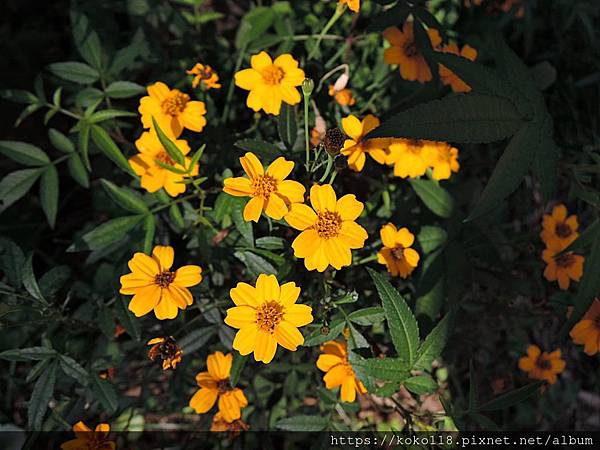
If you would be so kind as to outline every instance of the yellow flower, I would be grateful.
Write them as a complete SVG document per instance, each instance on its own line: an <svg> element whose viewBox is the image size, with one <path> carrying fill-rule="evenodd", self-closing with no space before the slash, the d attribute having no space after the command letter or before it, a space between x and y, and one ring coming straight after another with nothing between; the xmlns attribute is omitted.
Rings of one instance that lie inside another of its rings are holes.
<svg viewBox="0 0 600 450"><path fill-rule="evenodd" d="M152 118L153 116L163 131L170 130L173 136L178 137L184 128L194 131L200 132L206 124L206 120L204 117L206 110L204 102L198 101L191 101L189 96L177 89L170 89L165 83L157 82L148 87L147 90L149 95L141 98L138 110L142 116L141 120L144 128L152 128Z"/></svg>
<svg viewBox="0 0 600 450"><path fill-rule="evenodd" d="M412 272L418 264L420 257L416 250L411 248L414 242L414 235L406 228L397 229L394 224L388 223L381 228L380 233L381 239L383 243L383 248L377 253L377 259L380 264L386 265L388 272L393 276L399 276L406 279Z"/></svg>
<svg viewBox="0 0 600 450"><path fill-rule="evenodd" d="M429 157L433 152L437 152L437 144L433 141L400 138L398 139L393 139L389 145L389 154L387 159L387 163L394 164L394 175L398 177L407 178L415 178L425 174L429 165Z"/></svg>
<svg viewBox="0 0 600 450"><path fill-rule="evenodd" d="M544 214L542 223L543 229L540 234L542 241L548 246L564 249L574 241L578 236L578 222L576 214L567 217L568 213L565 204L559 204L554 207L551 214Z"/></svg>
<svg viewBox="0 0 600 450"><path fill-rule="evenodd" d="M72 428L77 438L61 444L61 450L115 450L116 446L114 442L108 440L108 435L110 431L110 426L106 423L102 423L96 426L95 430L93 430L87 426L81 420L72 427Z"/></svg>
<svg viewBox="0 0 600 450"><path fill-rule="evenodd" d="M380 125L379 119L369 113L361 122L356 116L351 115L342 119L342 126L345 132L350 138L345 141L341 153L348 157L348 164L351 169L355 171L361 171L365 164L367 152L375 161L381 164L385 163L388 156L387 146L391 140L379 138L364 140L364 136Z"/></svg>
<svg viewBox="0 0 600 450"><path fill-rule="evenodd" d="M230 296L236 306L228 309L225 323L230 326L239 329L233 341L233 348L239 351L241 355L247 355L253 352L255 360L267 363L271 362L275 354L278 344L291 351L296 351L297 347L303 344L304 339L298 328L313 322L311 306L296 303L300 293L300 288L296 286L294 282L289 282L280 286L274 275L260 274L256 282L256 287L241 282L234 288L230 290Z"/></svg>
<svg viewBox="0 0 600 450"><path fill-rule="evenodd" d="M350 106L355 105L356 101L351 90L349 88L345 88L340 90L335 89L334 85L329 85L328 94L334 98L337 103L342 106Z"/></svg>
<svg viewBox="0 0 600 450"><path fill-rule="evenodd" d="M273 61L267 53L263 51L251 57L251 68L242 70L235 74L235 85L243 89L250 91L247 98L247 106L255 111L263 110L267 113L277 115L279 114L282 100L286 104L294 105L300 102L301 98L300 94L296 87L301 85L305 77L304 71L298 67L298 62L289 54L280 55Z"/></svg>
<svg viewBox="0 0 600 450"><path fill-rule="evenodd" d="M224 180L224 191L232 196L245 197L252 197L245 207L243 214L244 220L258 222L263 210L268 217L278 220L283 218L288 212L290 205L297 202L304 202L305 187L296 181L284 179L290 174L294 167L294 162L288 161L283 157L279 157L271 163L265 172L262 164L253 153L249 152L239 159L242 167L249 178L243 177L228 178Z"/></svg>
<svg viewBox="0 0 600 450"><path fill-rule="evenodd" d="M518 364L520 369L527 373L529 378L539 380L545 380L550 384L556 383L557 379L557 375L564 371L566 363L561 357L561 350L558 349L550 353L546 352L542 353L539 347L535 345L530 345L527 350L527 356L520 358Z"/></svg>
<svg viewBox="0 0 600 450"><path fill-rule="evenodd" d="M362 212L364 206L351 194L345 195L338 200L331 185L313 185L310 191L310 199L312 208L305 204L294 203L285 219L289 225L298 230L302 231L295 239L292 244L295 256L299 258L304 258L305 267L309 270L317 270L321 273L330 265L337 269L351 264L352 260L351 249L362 248L368 236L366 230L355 222Z"/></svg>
<svg viewBox="0 0 600 450"><path fill-rule="evenodd" d="M199 284L202 279L200 267L193 265L183 266L173 272L171 269L174 258L174 249L169 246L155 246L151 257L138 251L128 263L131 273L124 275L120 278L121 288L119 292L126 295L134 295L128 307L137 317L143 316L153 310L156 317L161 320L166 319L172 319L176 317L179 309L186 309L193 301L192 293L186 288Z"/></svg>
<svg viewBox="0 0 600 450"><path fill-rule="evenodd" d="M471 91L471 87L468 85L450 70L446 67L440 64L439 67L439 73L441 81L445 85L450 85L454 92L467 92ZM460 52L456 43L450 43L442 48L442 53L450 53L474 61L477 56L477 50L476 50L468 45L464 45Z"/></svg>
<svg viewBox="0 0 600 450"><path fill-rule="evenodd" d="M584 345L584 352L591 357L600 351L600 299L594 299L593 303L583 317L573 328L570 333L571 338L575 344Z"/></svg>
<svg viewBox="0 0 600 450"><path fill-rule="evenodd" d="M204 65L200 63L196 63L192 69L186 71L186 73L190 75L194 75L192 82L192 87L195 88L202 83L202 87L206 89L217 89L221 88L221 84L219 82L219 77L212 67L208 65Z"/></svg>
<svg viewBox="0 0 600 450"><path fill-rule="evenodd" d="M584 257L570 252L557 256L565 247L562 247L554 245L545 249L542 254L542 258L547 264L544 273L544 277L549 281L557 281L561 290L568 290L570 284L570 280L579 281L583 273L583 269Z"/></svg>
<svg viewBox="0 0 600 450"><path fill-rule="evenodd" d="M232 436L236 436L243 431L249 431L249 425L241 419L235 420L231 422L227 422L224 418L222 412L217 412L213 417L210 429L210 431L215 432L229 432Z"/></svg>
<svg viewBox="0 0 600 450"><path fill-rule="evenodd" d="M339 0L337 4L346 4L350 10L356 13L358 13L360 9L360 0Z"/></svg>
<svg viewBox="0 0 600 450"><path fill-rule="evenodd" d="M198 373L196 377L196 382L200 388L193 396L190 400L189 406L194 409L197 413L202 414L208 412L218 400L218 406L219 412L226 422L232 422L241 418L241 409L247 406L248 402L242 390L231 386L229 379L233 358L231 353L225 355L221 352L217 351L207 357L207 371Z"/></svg>
<svg viewBox="0 0 600 450"><path fill-rule="evenodd" d="M399 65L401 77L406 80L415 81L424 83L432 79L431 71L425 59L416 46L414 38L412 21L408 21L404 23L402 31L396 27L387 28L383 33L383 37L390 43L390 47L384 50L384 59L386 63L391 65L395 64ZM440 45L442 40L437 30L430 28L427 31L431 44L434 49Z"/></svg>
<svg viewBox="0 0 600 450"><path fill-rule="evenodd" d="M432 178L436 180L445 180L450 178L452 172L458 172L460 166L458 162L458 150L447 143L443 142L435 142L434 145L430 145L426 147L425 159L432 168Z"/></svg>
<svg viewBox="0 0 600 450"><path fill-rule="evenodd" d="M345 342L329 341L320 346L320 350L324 353L319 356L316 365L321 371L326 372L323 378L327 389L334 389L341 386L341 400L345 402L354 402L356 398L356 393L362 395L368 392L362 382L357 378L348 360L347 346Z"/></svg>
<svg viewBox="0 0 600 450"><path fill-rule="evenodd" d="M128 160L129 164L137 175L141 177L141 186L149 192L155 192L163 188L170 196L174 197L186 191L186 184L183 182L186 175L173 172L161 166L158 162L172 166L180 170L186 170L186 167L176 163L168 154L158 138L155 130L151 129L142 133L141 137L135 143L139 153ZM169 130L167 134L183 155L187 155L190 150L188 142L182 139L175 139ZM198 174L198 164L191 171L189 176L194 176ZM191 158L185 156L185 165L189 166Z"/></svg>
<svg viewBox="0 0 600 450"><path fill-rule="evenodd" d="M152 345L148 353L148 357L153 361L158 357L162 362L162 367L164 371L170 368L175 369L177 364L181 361L183 353L180 347L176 343L175 339L171 336L163 337L154 338L148 341L146 345Z"/></svg>

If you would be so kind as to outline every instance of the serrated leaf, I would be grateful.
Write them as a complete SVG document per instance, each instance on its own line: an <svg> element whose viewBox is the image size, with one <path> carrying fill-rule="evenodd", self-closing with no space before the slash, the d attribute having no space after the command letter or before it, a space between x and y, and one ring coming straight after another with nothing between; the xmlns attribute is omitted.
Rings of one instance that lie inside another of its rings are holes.
<svg viewBox="0 0 600 450"><path fill-rule="evenodd" d="M450 312L438 323L420 345L414 363L413 368L419 370L429 370L433 360L441 355L441 353L446 345L451 331L450 326L453 321L454 312Z"/></svg>
<svg viewBox="0 0 600 450"><path fill-rule="evenodd" d="M0 153L9 158L21 164L28 166L43 166L49 164L50 161L46 153L38 147L25 142L1 140L0 143Z"/></svg>
<svg viewBox="0 0 600 450"><path fill-rule="evenodd" d="M72 178L80 185L85 188L89 188L89 178L88 173L84 166L83 162L81 158L78 153L74 153L69 156L68 162L67 160L69 172Z"/></svg>
<svg viewBox="0 0 600 450"><path fill-rule="evenodd" d="M134 340L139 342L141 339L141 327L139 322L136 318L128 308L127 304L128 300L127 300L122 296L118 296L115 302L114 312L120 323Z"/></svg>
<svg viewBox="0 0 600 450"><path fill-rule="evenodd" d="M134 191L124 187L119 187L110 181L104 179L100 179L102 186L113 201L124 209L133 213L144 214L149 212L148 208L141 197L137 195Z"/></svg>
<svg viewBox="0 0 600 450"><path fill-rule="evenodd" d="M135 175L128 162L113 140L104 129L97 125L93 125L90 127L92 140L104 154L120 168L127 173Z"/></svg>
<svg viewBox="0 0 600 450"><path fill-rule="evenodd" d="M535 393L544 383L543 379L504 394L492 400L481 405L477 409L478 412L487 411L505 410L507 408L523 401Z"/></svg>
<svg viewBox="0 0 600 450"><path fill-rule="evenodd" d="M454 202L451 196L444 188L440 186L439 182L434 180L418 179L409 179L409 182L417 195L432 212L440 217L447 218L451 216L454 208Z"/></svg>
<svg viewBox="0 0 600 450"><path fill-rule="evenodd" d="M501 97L471 92L466 94L450 95L441 99L423 103L394 115L368 134L365 139L381 137L390 137L414 139L424 139L462 143L487 143L502 140L513 135L524 123L523 119L511 101Z"/></svg>
<svg viewBox="0 0 600 450"><path fill-rule="evenodd" d="M89 373L78 363L72 358L68 356L64 355L60 355L59 360L60 366L65 374L79 382L81 385L86 386L89 380Z"/></svg>
<svg viewBox="0 0 600 450"><path fill-rule="evenodd" d="M40 278L38 283L40 291L45 298L50 298L55 295L71 276L71 270L68 266L62 265L60 266L52 267Z"/></svg>
<svg viewBox="0 0 600 450"><path fill-rule="evenodd" d="M42 173L43 169L24 169L7 174L0 182L0 213L1 213L14 203L21 198L30 190L32 186Z"/></svg>
<svg viewBox="0 0 600 450"><path fill-rule="evenodd" d="M109 381L101 379L96 373L89 375L90 385L93 393L95 397L101 404L103 408L107 413L112 415L117 411L119 403L117 394L113 386Z"/></svg>
<svg viewBox="0 0 600 450"><path fill-rule="evenodd" d="M48 408L48 404L53 395L56 382L57 363L53 362L39 377L34 386L31 397L28 404L28 426L30 430L41 430L42 421Z"/></svg>
<svg viewBox="0 0 600 450"><path fill-rule="evenodd" d="M170 157L179 165L184 166L185 164L185 158L183 154L180 150L175 144L162 130L157 122L153 116L152 121L154 129L156 133L161 144Z"/></svg>
<svg viewBox="0 0 600 450"><path fill-rule="evenodd" d="M245 205L245 199L241 198L234 198L233 202L233 206L230 212L231 216L236 228L246 242L250 247L254 247L254 239L252 222L245 221L243 216L243 212Z"/></svg>
<svg viewBox="0 0 600 450"><path fill-rule="evenodd" d="M438 384L428 375L417 375L419 376L414 376L407 379L403 382L404 387L414 394L421 395L434 392L438 389Z"/></svg>
<svg viewBox="0 0 600 450"><path fill-rule="evenodd" d="M50 64L48 67L52 73L60 78L80 84L91 84L95 82L99 79L99 74L97 70L86 64L79 62L62 62Z"/></svg>
<svg viewBox="0 0 600 450"><path fill-rule="evenodd" d="M291 150L296 142L298 129L296 117L296 110L294 106L283 102L278 119L278 132L282 141L288 150Z"/></svg>
<svg viewBox="0 0 600 450"><path fill-rule="evenodd" d="M281 430L288 431L298 431L311 432L322 431L327 427L329 422L326 417L303 415L299 415L282 419L277 422L276 427Z"/></svg>
<svg viewBox="0 0 600 450"><path fill-rule="evenodd" d="M329 340L333 340L339 336L342 332L346 324L345 320L334 320L330 325L328 333L324 334L322 333L321 329L317 329L312 332L308 335L305 338L303 346L307 347L319 345Z"/></svg>
<svg viewBox="0 0 600 450"><path fill-rule="evenodd" d="M447 237L447 232L443 229L439 227L425 225L427 226L422 226L417 236L418 241L423 251L427 254L431 253L441 247L446 243Z"/></svg>
<svg viewBox="0 0 600 450"><path fill-rule="evenodd" d="M367 269L375 284L384 309L393 344L399 357L410 364L414 363L417 353L417 349L419 345L419 332L417 322L412 312L404 299L392 285L380 274L370 269Z"/></svg>
<svg viewBox="0 0 600 450"><path fill-rule="evenodd" d="M398 358L382 358L384 359L374 358L367 359L359 358L356 354L351 353L350 361L353 368L354 368L368 376L381 380L388 381L401 382L410 376L410 367L405 360Z"/></svg>
<svg viewBox="0 0 600 450"><path fill-rule="evenodd" d="M249 251L238 251L234 253L234 256L242 262L246 267L249 272L253 277L257 277L261 274L277 274L277 269L271 264L263 258Z"/></svg>
<svg viewBox="0 0 600 450"><path fill-rule="evenodd" d="M107 246L122 239L126 233L136 226L144 217L143 215L136 215L134 216L125 216L109 220L83 235L81 239L85 244L85 248L78 248L74 243L69 249L69 251L85 250L96 250Z"/></svg>
<svg viewBox="0 0 600 450"><path fill-rule="evenodd" d="M48 222L51 228L54 229L58 207L59 195L59 180L58 173L54 165L50 164L46 168L42 174L40 182L40 202Z"/></svg>
<svg viewBox="0 0 600 450"><path fill-rule="evenodd" d="M193 331L178 340L178 344L181 348L185 358L185 355L189 355L201 348L214 336L217 331L217 327L213 325L212 326L204 327Z"/></svg>
<svg viewBox="0 0 600 450"><path fill-rule="evenodd" d="M385 313L383 307L369 307L358 310L351 312L353 313L348 314L348 318L350 321L363 326L367 326L379 323L385 319Z"/></svg>
<svg viewBox="0 0 600 450"><path fill-rule="evenodd" d="M31 253L24 263L23 272L23 285L25 289L32 297L41 302L45 305L48 305L48 303L42 294L39 288L33 269L33 262L32 264L33 255Z"/></svg>
<svg viewBox="0 0 600 450"><path fill-rule="evenodd" d="M137 95L143 94L146 90L145 87L133 82L127 81L116 81L107 86L105 92L109 97L118 99L127 98Z"/></svg>
<svg viewBox="0 0 600 450"><path fill-rule="evenodd" d="M0 359L15 361L30 361L35 360L35 361L48 359L53 357L57 354L55 350L50 348L44 347L27 347L29 348L16 349L12 349L0 352Z"/></svg>

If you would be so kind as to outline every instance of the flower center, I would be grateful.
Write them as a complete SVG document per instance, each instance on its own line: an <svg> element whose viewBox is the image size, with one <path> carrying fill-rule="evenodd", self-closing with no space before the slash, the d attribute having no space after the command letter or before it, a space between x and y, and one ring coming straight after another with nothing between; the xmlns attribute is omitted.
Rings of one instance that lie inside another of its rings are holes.
<svg viewBox="0 0 600 450"><path fill-rule="evenodd" d="M398 246L396 246L391 252L394 257L399 260L403 260L404 258L404 247L400 245Z"/></svg>
<svg viewBox="0 0 600 450"><path fill-rule="evenodd" d="M273 333L275 328L281 321L283 317L283 306L277 302L273 301L269 301L261 305L257 310L257 314L256 319L258 327L263 331Z"/></svg>
<svg viewBox="0 0 600 450"><path fill-rule="evenodd" d="M341 216L336 212L329 211L325 211L318 214L318 216L315 227L317 232L321 238L327 239L336 237L339 233L341 228L342 220Z"/></svg>
<svg viewBox="0 0 600 450"><path fill-rule="evenodd" d="M155 160L157 160L164 164L171 165L175 165L175 163L171 157L164 151L162 151L156 155L155 156Z"/></svg>
<svg viewBox="0 0 600 450"><path fill-rule="evenodd" d="M254 192L254 196L263 198L268 199L271 194L277 190L277 180L270 176L265 174L258 177L254 179L253 184Z"/></svg>
<svg viewBox="0 0 600 450"><path fill-rule="evenodd" d="M262 70L262 75L263 79L267 84L271 85L275 85L280 83L284 77L285 73L282 68L276 65L270 65Z"/></svg>
<svg viewBox="0 0 600 450"><path fill-rule="evenodd" d="M164 99L161 105L162 110L165 114L173 116L177 116L182 113L190 99L189 95L185 94L175 88L169 95L166 99Z"/></svg>
<svg viewBox="0 0 600 450"><path fill-rule="evenodd" d="M536 361L536 365L539 369L544 370L550 370L552 366L550 361L540 356Z"/></svg>
<svg viewBox="0 0 600 450"><path fill-rule="evenodd" d="M559 222L561 223L556 224L555 231L556 235L561 238L566 238L570 236L571 236L572 232L571 227L567 224L564 222Z"/></svg>
<svg viewBox="0 0 600 450"><path fill-rule="evenodd" d="M407 57L413 57L417 55L418 51L414 42L415 41L409 41L404 44L403 48L404 52Z"/></svg>
<svg viewBox="0 0 600 450"><path fill-rule="evenodd" d="M230 384L229 379L225 379L217 381L217 388L220 395L225 393L231 390L232 389Z"/></svg>
<svg viewBox="0 0 600 450"><path fill-rule="evenodd" d="M175 272L165 271L158 274L155 277L155 284L159 285L162 288L166 288L174 281L175 277Z"/></svg>
<svg viewBox="0 0 600 450"><path fill-rule="evenodd" d="M572 265L574 261L573 255L572 253L568 253L562 255L555 258L555 262L557 266L563 268L568 267Z"/></svg>

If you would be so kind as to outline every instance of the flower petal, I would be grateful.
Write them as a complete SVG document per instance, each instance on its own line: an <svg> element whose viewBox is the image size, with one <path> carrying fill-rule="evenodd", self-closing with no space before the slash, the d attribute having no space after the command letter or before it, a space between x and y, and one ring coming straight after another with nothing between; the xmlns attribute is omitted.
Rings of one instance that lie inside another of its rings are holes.
<svg viewBox="0 0 600 450"><path fill-rule="evenodd" d="M352 255L350 249L344 240L339 238L332 238L324 241L325 248L325 252L329 260L330 265L331 265L338 270L342 268L351 264L352 260Z"/></svg>
<svg viewBox="0 0 600 450"><path fill-rule="evenodd" d="M242 157L240 157L240 162L244 170L249 177L253 180L259 176L264 174L264 169L261 163L254 153L248 152Z"/></svg>
<svg viewBox="0 0 600 450"><path fill-rule="evenodd" d="M173 319L177 316L178 310L177 303L174 301L166 290L163 290L161 298L157 305L154 308L154 312L157 319L162 320L169 319Z"/></svg>
<svg viewBox="0 0 600 450"><path fill-rule="evenodd" d="M272 361L276 351L277 346L277 342L272 334L267 332L258 331L256 341L256 346L254 352L254 359L257 361L261 361L267 364Z"/></svg>
<svg viewBox="0 0 600 450"><path fill-rule="evenodd" d="M284 315L284 319L291 324L297 327L305 326L313 321L312 310L310 306L302 304L294 304L287 307Z"/></svg>
<svg viewBox="0 0 600 450"><path fill-rule="evenodd" d="M278 183L277 194L282 196L288 204L295 203L300 203L304 201L305 187L300 183L296 181L290 180L284 180Z"/></svg>
<svg viewBox="0 0 600 450"><path fill-rule="evenodd" d="M173 282L180 286L185 287L190 287L199 284L202 280L202 270L199 266L193 265L186 265L179 268L175 271L175 277Z"/></svg>
<svg viewBox="0 0 600 450"><path fill-rule="evenodd" d="M250 306L245 305L233 307L228 309L226 317L223 321L229 326L240 329L246 327L256 324L257 317L256 316L256 309Z"/></svg>
<svg viewBox="0 0 600 450"><path fill-rule="evenodd" d="M388 248L395 248L397 244L396 239L397 228L391 223L387 223L387 224L383 226L380 230L380 235L383 245Z"/></svg>
<svg viewBox="0 0 600 450"><path fill-rule="evenodd" d="M159 286L155 284L154 284L138 289L128 306L129 310L133 312L136 317L140 317L148 313L154 309L161 299L161 290Z"/></svg>
<svg viewBox="0 0 600 450"><path fill-rule="evenodd" d="M354 221L359 217L362 212L364 207L363 203L357 201L355 195L351 194L347 194L342 197L337 201L336 210L339 213L343 220L347 220Z"/></svg>
<svg viewBox="0 0 600 450"><path fill-rule="evenodd" d="M324 185L312 185L310 192L310 198L311 204L314 210L318 213L326 211L336 211L336 206L337 200L335 192L330 184L326 184Z"/></svg>
<svg viewBox="0 0 600 450"><path fill-rule="evenodd" d="M279 323L275 328L275 338L278 344L291 351L296 351L298 346L304 344L304 338L298 329L290 323L284 320Z"/></svg>
<svg viewBox="0 0 600 450"><path fill-rule="evenodd" d="M236 334L232 345L234 349L238 351L243 356L247 355L251 353L255 350L258 328L254 325L241 328L239 330Z"/></svg>
<svg viewBox="0 0 600 450"><path fill-rule="evenodd" d="M173 263L174 259L174 249L170 246L155 246L152 252L152 256L158 261L161 271L164 271L170 269Z"/></svg>
<svg viewBox="0 0 600 450"><path fill-rule="evenodd" d="M271 163L267 169L266 173L277 180L283 180L290 174L294 167L294 162L286 160L284 157L279 157Z"/></svg>
<svg viewBox="0 0 600 450"><path fill-rule="evenodd" d="M362 248L364 246L364 242L368 236L366 230L361 226L355 222L349 221L343 221L341 228L340 233L338 237L343 239L346 243L352 249Z"/></svg>
<svg viewBox="0 0 600 450"><path fill-rule="evenodd" d="M207 369L209 373L213 378L217 380L221 380L228 379L230 374L233 358L231 352L226 355L219 351L207 356Z"/></svg>
<svg viewBox="0 0 600 450"><path fill-rule="evenodd" d="M257 85L262 83L262 77L260 73L256 70L252 68L248 68L240 71L236 73L234 77L235 85L243 89L247 90L251 90Z"/></svg>
<svg viewBox="0 0 600 450"><path fill-rule="evenodd" d="M279 303L285 306L290 306L294 304L298 298L301 291L299 287L293 282L289 282L280 286L280 292Z"/></svg>
<svg viewBox="0 0 600 450"><path fill-rule="evenodd" d="M278 301L280 297L280 288L279 284L275 275L260 274L257 279L256 286L257 295L260 303L267 301Z"/></svg>
<svg viewBox="0 0 600 450"><path fill-rule="evenodd" d="M128 262L128 266L131 271L140 273L150 278L154 278L160 271L159 265L156 260L145 254L140 252L134 254L132 259Z"/></svg>
<svg viewBox="0 0 600 450"><path fill-rule="evenodd" d="M258 222L258 221L263 210L264 205L265 201L262 197L253 197L246 205L243 212L243 216L245 221L251 221Z"/></svg>
<svg viewBox="0 0 600 450"><path fill-rule="evenodd" d="M230 289L230 296L236 305L239 306L248 305L254 307L258 306L258 294L255 288L249 284L243 282L239 282L235 288Z"/></svg>
<svg viewBox="0 0 600 450"><path fill-rule="evenodd" d="M252 55L250 59L251 67L257 71L261 71L267 67L273 64L271 57L265 51L261 51L258 55Z"/></svg>
<svg viewBox="0 0 600 450"><path fill-rule="evenodd" d="M269 197L265 202L264 206L265 210L265 214L269 217L273 219L278 220L282 219L288 212L288 208L285 203L284 199L275 193L272 193Z"/></svg>
<svg viewBox="0 0 600 450"><path fill-rule="evenodd" d="M216 401L218 396L218 391L212 389L200 388L194 395L190 400L189 405L194 410L199 414L206 413L212 408Z"/></svg>
<svg viewBox="0 0 600 450"><path fill-rule="evenodd" d="M354 115L351 115L341 119L343 120L341 121L344 132L349 136L355 141L358 142L363 134L363 130L361 121Z"/></svg>
<svg viewBox="0 0 600 450"><path fill-rule="evenodd" d="M294 255L298 258L304 258L308 257L312 255L319 249L322 240L314 229L308 229L301 232L295 239L292 244L292 247L294 251Z"/></svg>
<svg viewBox="0 0 600 450"><path fill-rule="evenodd" d="M285 217L286 222L292 227L298 230L304 230L307 228L313 226L317 219L317 216L313 209L307 205L299 203L295 203L291 205L288 213Z"/></svg>

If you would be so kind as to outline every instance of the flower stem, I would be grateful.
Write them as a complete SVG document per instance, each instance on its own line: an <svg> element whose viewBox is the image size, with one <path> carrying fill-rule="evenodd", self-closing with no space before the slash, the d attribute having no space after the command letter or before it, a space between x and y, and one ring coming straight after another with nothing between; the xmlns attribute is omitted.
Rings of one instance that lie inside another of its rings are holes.
<svg viewBox="0 0 600 450"><path fill-rule="evenodd" d="M328 156L327 165L324 173L322 177L320 178L319 183L322 183L327 177L331 171L332 165L333 167L333 158L332 156L328 154Z"/></svg>
<svg viewBox="0 0 600 450"><path fill-rule="evenodd" d="M346 8L346 4L338 4L335 11L333 15L321 31L317 38L315 45L309 54L306 60L311 60L319 50L320 44L324 36L329 30L343 14Z"/></svg>
<svg viewBox="0 0 600 450"><path fill-rule="evenodd" d="M304 126L305 142L306 164L306 168L307 172L309 171L310 155L310 149L309 126L309 102L310 94L303 93L304 105Z"/></svg>

